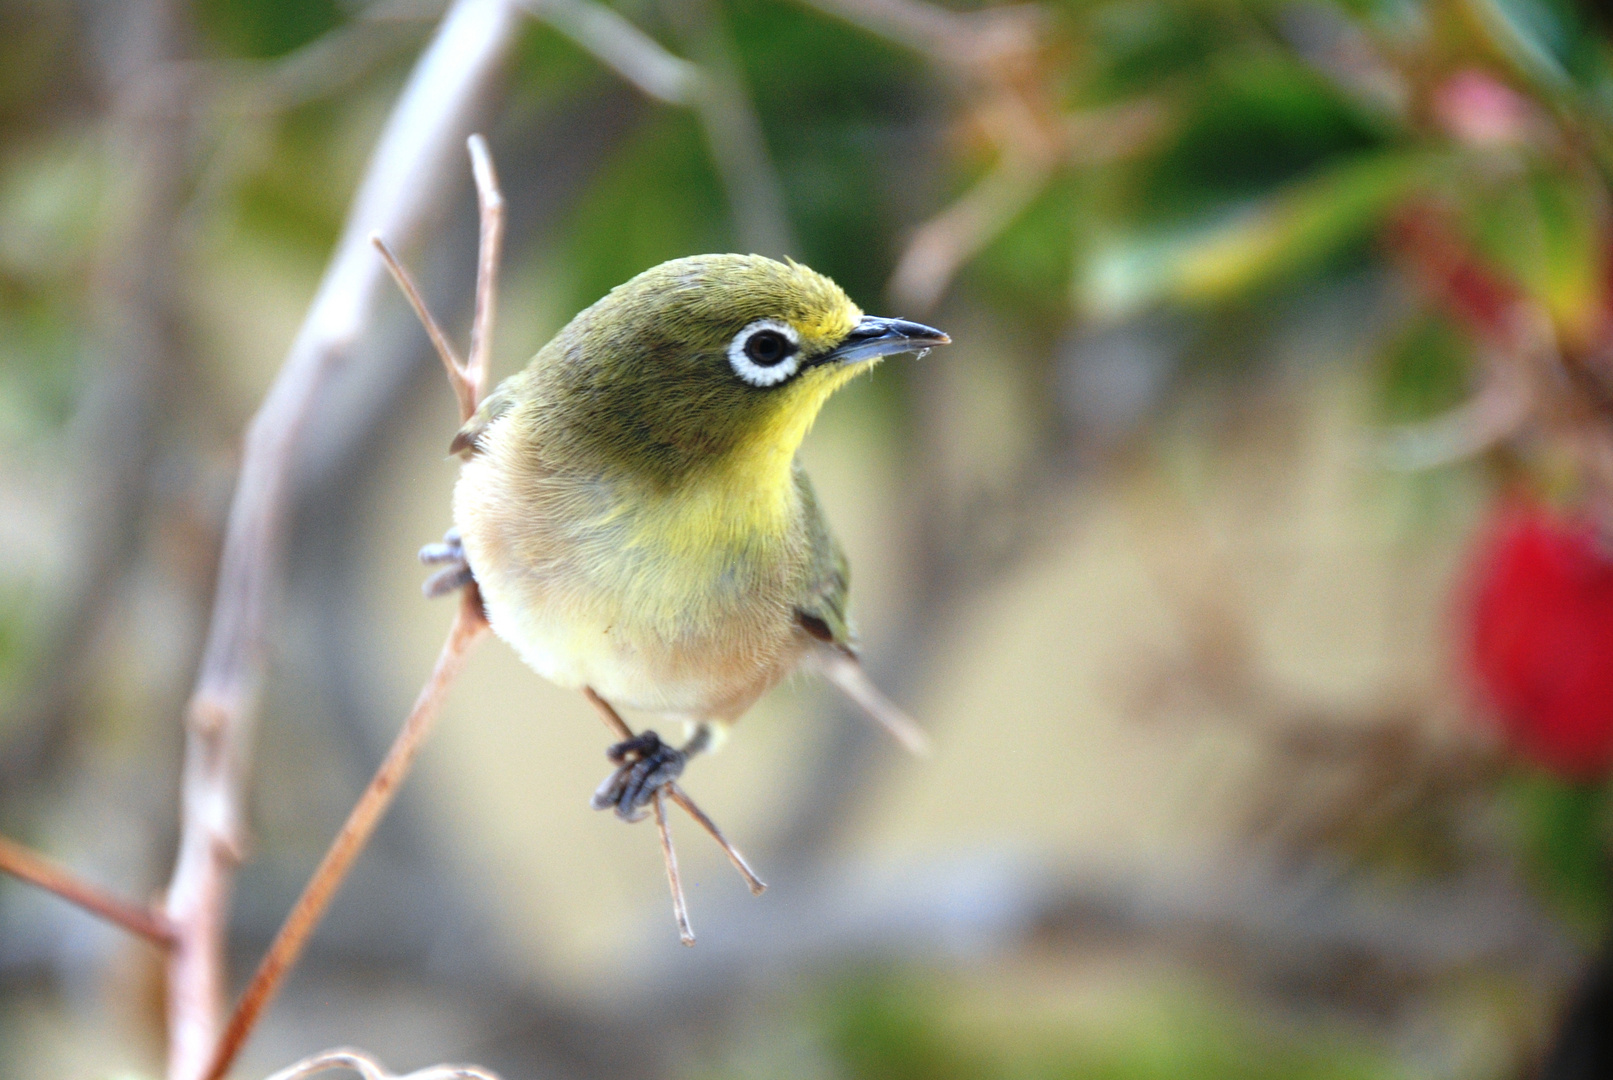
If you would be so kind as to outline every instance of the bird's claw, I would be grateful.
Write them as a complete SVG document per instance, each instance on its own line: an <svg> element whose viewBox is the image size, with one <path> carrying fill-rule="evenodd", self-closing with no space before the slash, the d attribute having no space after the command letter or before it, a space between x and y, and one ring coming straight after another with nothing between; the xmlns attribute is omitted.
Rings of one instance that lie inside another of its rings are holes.
<svg viewBox="0 0 1613 1080"><path fill-rule="evenodd" d="M614 808L618 817L630 822L641 820L645 815L640 811L653 800L657 791L680 776L687 761L687 753L662 741L655 732L647 730L634 738L614 745L607 752L608 759L618 767L597 789L590 803L595 810Z"/></svg>
<svg viewBox="0 0 1613 1080"><path fill-rule="evenodd" d="M465 554L459 531L452 527L445 535L442 542L426 545L420 549L418 557L423 564L443 566L424 582L422 588L426 597L434 599L456 591L472 583L474 577Z"/></svg>

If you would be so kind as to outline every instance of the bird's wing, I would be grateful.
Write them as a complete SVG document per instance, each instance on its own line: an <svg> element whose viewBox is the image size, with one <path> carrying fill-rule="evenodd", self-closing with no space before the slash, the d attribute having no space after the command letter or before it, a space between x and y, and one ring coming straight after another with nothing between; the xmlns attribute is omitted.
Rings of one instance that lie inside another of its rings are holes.
<svg viewBox="0 0 1613 1080"><path fill-rule="evenodd" d="M524 372L504 380L485 397L474 414L458 431L450 444L449 453L470 457L478 451L478 441L489 425L507 412L517 403L520 387L519 382Z"/></svg>
<svg viewBox="0 0 1613 1080"><path fill-rule="evenodd" d="M809 548L809 565L804 593L796 604L797 620L812 638L856 656L856 637L847 612L851 569L844 553L830 531L827 521L818 504L811 483L804 470L796 463L794 477L804 510Z"/></svg>
<svg viewBox="0 0 1613 1080"><path fill-rule="evenodd" d="M796 607L796 621L816 642L809 658L822 675L873 720L892 734L906 749L917 755L927 754L930 744L926 733L873 683L863 668L856 647L856 638L847 611L850 575L849 564L844 553L830 531L805 472L797 465L795 477L806 513L811 559L807 590Z"/></svg>

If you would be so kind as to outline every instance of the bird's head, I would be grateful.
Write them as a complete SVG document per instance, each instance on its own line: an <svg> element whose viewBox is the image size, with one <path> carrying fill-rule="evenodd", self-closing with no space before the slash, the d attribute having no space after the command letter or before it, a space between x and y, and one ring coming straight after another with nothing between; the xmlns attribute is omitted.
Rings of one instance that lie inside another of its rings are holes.
<svg viewBox="0 0 1613 1080"><path fill-rule="evenodd" d="M645 271L579 314L558 339L561 393L578 427L608 458L658 482L675 484L704 469L783 474L828 395L885 355L923 350L950 342L944 333L910 321L866 316L832 280L801 265L750 255L705 255L674 260Z"/></svg>

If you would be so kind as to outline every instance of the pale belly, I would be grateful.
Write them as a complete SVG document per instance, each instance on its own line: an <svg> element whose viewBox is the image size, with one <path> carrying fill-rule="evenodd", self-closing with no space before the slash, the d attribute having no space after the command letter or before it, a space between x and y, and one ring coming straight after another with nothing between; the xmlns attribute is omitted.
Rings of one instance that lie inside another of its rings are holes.
<svg viewBox="0 0 1613 1080"><path fill-rule="evenodd" d="M498 477L481 458L467 461L455 494L455 517L493 629L538 673L560 686L592 689L617 706L692 719L734 720L799 663L808 642L795 625L789 560L694 543L672 548L656 539L664 531L622 514L590 510L576 492L529 492L523 501L489 487Z"/></svg>

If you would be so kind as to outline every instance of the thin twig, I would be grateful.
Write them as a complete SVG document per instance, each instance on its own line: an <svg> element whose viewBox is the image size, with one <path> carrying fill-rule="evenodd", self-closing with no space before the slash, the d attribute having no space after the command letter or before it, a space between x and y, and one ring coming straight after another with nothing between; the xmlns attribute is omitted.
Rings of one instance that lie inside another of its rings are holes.
<svg viewBox="0 0 1613 1080"><path fill-rule="evenodd" d="M450 165L496 77L519 22L511 0L457 0L417 64L394 110L352 204L346 229L287 360L249 429L223 550L207 644L187 714L179 852L165 907L178 939L168 965L169 1080L199 1080L214 1059L225 993L224 949L229 895L242 843L243 796L264 665L267 615L280 582L283 538L291 495L291 474L302 428L321 402L331 377L370 324L384 276L367 240L377 230L410 241L440 204Z"/></svg>
<svg viewBox="0 0 1613 1080"><path fill-rule="evenodd" d="M466 414L467 402L475 400L464 375L465 366L442 329L428 309L412 276L380 234L372 233L370 240L424 328L443 365L462 415Z"/></svg>
<svg viewBox="0 0 1613 1080"><path fill-rule="evenodd" d="M697 66L669 52L651 37L613 9L590 0L520 0L521 6L530 14L548 24L650 97L671 105L692 105L704 77Z"/></svg>
<svg viewBox="0 0 1613 1080"><path fill-rule="evenodd" d="M583 687L583 695L593 705L608 729L621 741L628 741L634 738L635 734L611 704L605 700L590 687Z"/></svg>
<svg viewBox="0 0 1613 1080"><path fill-rule="evenodd" d="M673 0L667 10L701 60L698 65L673 54L619 13L593 0L520 0L522 6L649 96L663 103L693 108L701 122L710 154L725 189L739 236L747 250L780 257L796 249L780 183L728 35L715 12L701 0Z"/></svg>
<svg viewBox="0 0 1613 1080"><path fill-rule="evenodd" d="M754 872L738 849L730 843L720 829L676 783L670 783L666 788L668 796L691 816L718 844L744 879L751 893L756 896L761 896L768 886Z"/></svg>
<svg viewBox="0 0 1613 1080"><path fill-rule="evenodd" d="M471 390L468 406L462 403L462 420L469 420L485 393L489 373L496 311L498 268L500 264L505 220L505 204L491 156L481 134L472 134L467 141L478 199L479 215L479 253L470 346L463 375Z"/></svg>
<svg viewBox="0 0 1613 1080"><path fill-rule="evenodd" d="M467 359L461 360L445 332L430 312L413 277L379 233L371 234L370 241L415 312L442 362L460 410L462 422L470 419L485 392L490 362L492 329L495 317L497 268L500 260L504 226L505 204L484 138L474 133L467 141L478 196L480 227L477 279L470 347Z"/></svg>
<svg viewBox="0 0 1613 1080"><path fill-rule="evenodd" d="M695 945L695 937L690 924L675 851L665 808L665 788L657 790L654 795L655 817L677 924L681 942L687 946Z"/></svg>
<svg viewBox="0 0 1613 1080"><path fill-rule="evenodd" d="M175 944L174 929L162 913L148 909L110 894L101 888L84 881L66 868L24 846L0 836L0 870L54 894L107 921L165 948Z"/></svg>
<svg viewBox="0 0 1613 1080"><path fill-rule="evenodd" d="M449 688L459 673L472 645L488 630L478 591L472 586L465 589L452 626L432 672L382 764L359 799L273 941L230 1018L205 1076L206 1080L220 1080L228 1070L260 1016L280 988L319 923L342 881L374 832L435 722Z"/></svg>
<svg viewBox="0 0 1613 1080"><path fill-rule="evenodd" d="M753 895L760 896L768 887L759 879L741 853L727 839L720 829L674 781L665 786L666 794L678 805L717 842L746 882ZM589 687L584 687L583 692L588 701L592 704L607 727L621 742L634 739L634 733L611 704Z"/></svg>
<svg viewBox="0 0 1613 1080"><path fill-rule="evenodd" d="M453 1065L435 1065L402 1076L391 1073L370 1054L350 1048L340 1048L320 1052L275 1073L267 1080L302 1080L333 1069L344 1069L356 1073L365 1080L500 1080L495 1073L477 1066Z"/></svg>

